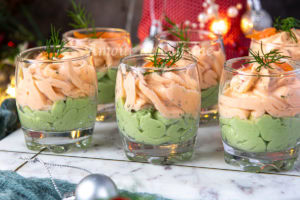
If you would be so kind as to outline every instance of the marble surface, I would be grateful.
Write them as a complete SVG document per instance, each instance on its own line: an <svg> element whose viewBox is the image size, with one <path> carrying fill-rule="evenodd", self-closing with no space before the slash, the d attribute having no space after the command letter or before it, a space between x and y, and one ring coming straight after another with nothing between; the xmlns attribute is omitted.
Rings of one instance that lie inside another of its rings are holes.
<svg viewBox="0 0 300 200"><path fill-rule="evenodd" d="M157 166L149 164L132 162L127 160L122 149L122 145L118 133L117 127L115 123L102 123L96 125L94 136L93 147L85 151L78 151L61 154L56 155L48 152L34 152L27 149L24 143L24 138L21 130L16 131L4 139L0 141L0 170L17 170L18 173L27 177L33 176L38 177L48 177L46 170L38 163L33 164L24 162L20 157L29 157L36 156L46 162L71 165L84 168L96 173L103 173L110 176L117 184L119 188L139 192L146 192L159 194L172 199L231 200L249 199L296 200L300 199L300 161L297 162L294 169L289 172L273 174L258 174L243 172L238 168L225 164L223 156L223 149L220 136L220 129L216 126L199 128L194 157L192 161L177 164L170 166ZM51 168L52 172L55 178L64 179L76 183L86 175L86 172L69 168Z"/></svg>
<svg viewBox="0 0 300 200"><path fill-rule="evenodd" d="M300 186L300 177L279 175L275 174L257 174L233 171L211 169L194 167L176 166L157 166L149 164L121 161L115 161L74 157L68 158L52 155L39 155L37 156L45 162L60 164L72 165L90 170L94 173L102 173L111 177L116 183L120 189L126 189L131 191L142 192L156 193L168 198L181 200L185 199L194 200L192 199L211 200L232 200L269 199L276 200L291 199L299 199L300 195L299 184ZM76 183L86 175L86 172L69 168L52 167L51 171L55 178L64 179ZM28 177L34 176L43 177L48 177L46 170L39 164L27 164L18 171L19 174Z"/></svg>
<svg viewBox="0 0 300 200"><path fill-rule="evenodd" d="M34 154L25 153L13 152L8 152L0 151L0 170L13 170L13 171L18 169L21 165L23 165L26 161L20 158L31 158L36 155Z"/></svg>

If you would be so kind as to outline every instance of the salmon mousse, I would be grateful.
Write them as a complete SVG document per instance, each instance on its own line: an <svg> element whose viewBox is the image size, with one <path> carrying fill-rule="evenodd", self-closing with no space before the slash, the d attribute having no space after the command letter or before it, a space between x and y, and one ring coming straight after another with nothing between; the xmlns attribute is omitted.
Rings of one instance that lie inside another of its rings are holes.
<svg viewBox="0 0 300 200"><path fill-rule="evenodd" d="M225 152L239 156L239 152L244 152L244 162L249 152L249 157L256 158L254 153L260 153L259 159L261 163L269 163L273 170L286 170L293 166L294 161L298 155L298 150L297 145L300 140L300 120L299 116L300 112L300 91L299 66L297 66L295 61L287 60L285 56L281 56L277 50L264 54L261 58L259 53L254 54L253 51L249 51L254 57L245 57L233 59L226 62L220 90L219 101L219 107L220 123ZM284 157L279 157L285 153L287 158L291 159L291 162L287 164ZM248 166L255 165L259 165L258 171L262 170L263 164L251 164L247 163ZM268 154L264 157L261 155L265 152L270 153L274 152L274 155ZM226 161L231 163L234 157ZM275 159L279 162L276 164L272 163ZM282 154L277 153L282 151ZM239 164L246 165L245 163Z"/></svg>
<svg viewBox="0 0 300 200"><path fill-rule="evenodd" d="M169 148L171 144L178 144L179 149L181 144L192 143L188 151L192 151L199 124L199 115L201 103L201 97L199 83L197 75L196 64L192 59L184 57L170 57L163 55L144 54L144 55L131 56L124 59L119 68L117 76L116 89L116 113L118 125L121 135L127 145L127 150L134 154L134 150L130 150L130 146L134 143L138 145L165 146L165 152ZM174 149L174 155L178 152Z"/></svg>
<svg viewBox="0 0 300 200"><path fill-rule="evenodd" d="M274 24L274 27L268 28L261 31L255 31L251 34L246 37L252 39L251 43L250 48L255 51L261 51L268 52L274 49L279 49L282 53L282 54L290 57L294 60L300 60L300 29L296 29L300 27L300 21L291 17L284 19L277 19ZM261 48L261 44L263 44L263 48Z"/></svg>
<svg viewBox="0 0 300 200"><path fill-rule="evenodd" d="M219 83L221 75L225 61L225 55L221 47L221 44L215 41L212 43L207 41L200 44L202 45L193 45L190 50L191 54L197 58L198 65L197 63L200 84L201 88L202 108L205 110L210 108L218 103Z"/></svg>
<svg viewBox="0 0 300 200"><path fill-rule="evenodd" d="M206 111L212 108L217 105L218 101L218 93L219 83L221 75L225 61L225 54L222 48L222 40L221 36L216 35L210 32L201 30L183 29L175 25L170 19L166 18L166 20L172 26L168 30L161 33L157 35L158 44L158 48L166 50L171 50L179 44L184 44L185 50L185 54L189 55L191 54L197 58L197 63L199 78L200 85L201 87L202 109Z"/></svg>
<svg viewBox="0 0 300 200"><path fill-rule="evenodd" d="M16 97L19 117L23 128L35 131L46 131L57 132L70 131L78 129L93 128L97 110L96 98L97 92L97 84L95 68L90 63L90 53L89 49L79 48L63 47L59 53L47 52L47 47L39 47L21 53L18 59L19 64L17 74L17 82Z"/></svg>
<svg viewBox="0 0 300 200"><path fill-rule="evenodd" d="M120 61L120 59L130 54L131 50L131 43L129 34L125 30L112 28L90 28L88 29L83 29L73 30L65 33L63 37L67 41L69 46L82 47L90 48L92 52L92 63L95 67L97 72L98 88L98 104L102 104L113 103L115 98L114 94L116 77L117 67Z"/></svg>

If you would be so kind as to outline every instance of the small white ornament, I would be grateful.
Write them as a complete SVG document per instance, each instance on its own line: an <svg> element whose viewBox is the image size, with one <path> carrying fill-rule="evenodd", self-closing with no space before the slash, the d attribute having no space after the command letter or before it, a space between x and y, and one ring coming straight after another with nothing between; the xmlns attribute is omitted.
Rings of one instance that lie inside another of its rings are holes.
<svg viewBox="0 0 300 200"><path fill-rule="evenodd" d="M214 4L214 8L216 12L217 10L217 13L219 9L219 5L218 4Z"/></svg>
<svg viewBox="0 0 300 200"><path fill-rule="evenodd" d="M196 27L197 29L197 24L195 23L193 23L192 22L191 27L195 29Z"/></svg>
<svg viewBox="0 0 300 200"><path fill-rule="evenodd" d="M208 5L205 1L202 5L205 9Z"/></svg>
<svg viewBox="0 0 300 200"><path fill-rule="evenodd" d="M202 28L206 27L205 26L205 24L203 23L199 23L199 27Z"/></svg>
<svg viewBox="0 0 300 200"><path fill-rule="evenodd" d="M238 11L236 7L232 6L228 8L227 11L227 15L232 18L234 18L238 15Z"/></svg>
<svg viewBox="0 0 300 200"><path fill-rule="evenodd" d="M201 22L206 22L207 20L207 15L204 13L200 13L198 16L198 21Z"/></svg>
<svg viewBox="0 0 300 200"><path fill-rule="evenodd" d="M240 10L241 10L243 6L242 5L241 3L238 3L236 6L237 9Z"/></svg>
<svg viewBox="0 0 300 200"><path fill-rule="evenodd" d="M187 19L184 23L185 26L189 26L191 22L188 20Z"/></svg>
<svg viewBox="0 0 300 200"><path fill-rule="evenodd" d="M210 16L214 15L214 8L211 6L207 8L207 14Z"/></svg>

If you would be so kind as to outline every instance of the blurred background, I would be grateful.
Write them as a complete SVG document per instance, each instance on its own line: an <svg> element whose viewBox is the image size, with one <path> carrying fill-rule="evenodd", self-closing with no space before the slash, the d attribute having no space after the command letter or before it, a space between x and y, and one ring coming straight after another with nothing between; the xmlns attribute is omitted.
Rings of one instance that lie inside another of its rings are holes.
<svg viewBox="0 0 300 200"><path fill-rule="evenodd" d="M8 20L13 24L19 24L18 27L27 31L26 35L28 40L39 40L43 41L49 34L49 27L51 23L56 27L60 27L62 32L72 29L69 25L70 19L66 14L67 10L71 9L71 4L69 0L0 0L1 4L0 13L0 43L2 36L2 31L7 25ZM95 25L101 27L115 27L127 29L131 34L132 40L135 45L139 42L137 35L138 26L142 13L143 0L75 0L79 2L91 13L95 20ZM271 15L273 19L278 16L285 17L291 16L296 18L300 18L300 0L261 0L262 7ZM13 32L17 30L10 30Z"/></svg>
<svg viewBox="0 0 300 200"><path fill-rule="evenodd" d="M61 30L61 34L73 28L69 25L71 21L66 12L72 8L71 0L0 0L0 94L4 91L8 91L7 86L9 83L14 84L13 76L14 72L14 60L16 55L24 49L44 44L50 33L50 23ZM95 27L113 27L126 29L131 35L132 42L134 46L140 43L138 35L142 38L146 38L150 26L149 7L150 0L74 0L81 4L92 16L95 21ZM232 23L234 20L239 23L234 26L237 31L227 32L227 38L224 36L224 41L227 52L234 52L231 57L244 55L248 53L249 39L245 39L245 33L241 33L239 21L241 21L242 14L246 12L247 0L214 0L220 4L221 11L226 12L225 6L233 5L237 8L238 4L243 5L238 15L235 19L231 18ZM199 11L203 5L204 0L167 0L167 6L168 11L167 15L176 20L188 19L188 15L196 21ZM279 16L300 18L300 0L261 0L261 7L268 12L273 19ZM155 12L160 12L158 8L158 3L162 7L161 5L164 0L152 0L156 3L155 8ZM142 25L139 27L140 20ZM194 8L191 12L190 8Z"/></svg>

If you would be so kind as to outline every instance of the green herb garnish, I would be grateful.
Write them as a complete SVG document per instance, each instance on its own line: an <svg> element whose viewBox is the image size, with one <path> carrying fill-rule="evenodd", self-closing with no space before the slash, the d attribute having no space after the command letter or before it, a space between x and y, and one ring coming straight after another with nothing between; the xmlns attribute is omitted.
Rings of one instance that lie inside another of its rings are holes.
<svg viewBox="0 0 300 200"><path fill-rule="evenodd" d="M55 29L55 27L51 25L51 34L50 39L46 41L46 51L48 59L59 58L60 58L63 56L60 54L64 52L64 45L67 43L59 38L59 33L60 31Z"/></svg>
<svg viewBox="0 0 300 200"><path fill-rule="evenodd" d="M153 67L160 68L168 68L173 65L182 58L183 54L183 44L179 44L179 46L174 48L176 50L174 51L166 51L158 47L153 57L148 60L153 63ZM159 50L163 51L163 55L166 55L164 56L159 56Z"/></svg>
<svg viewBox="0 0 300 200"><path fill-rule="evenodd" d="M166 16L165 15L165 20L170 26L171 24L171 29L170 27L166 27L166 28L168 31L168 32L182 41L189 41L188 35L187 32L187 28L184 28L182 23L181 23L179 28L171 19Z"/></svg>
<svg viewBox="0 0 300 200"><path fill-rule="evenodd" d="M291 29L294 28L300 28L300 20L296 19L292 17L287 17L289 18L282 19L279 17L275 19L274 26L277 30L287 32L292 39L297 43L298 41L296 36Z"/></svg>
<svg viewBox="0 0 300 200"><path fill-rule="evenodd" d="M74 28L85 28L94 27L94 21L92 18L91 14L87 12L87 11L80 3L76 4L77 3L73 0L71 0L73 10L69 10L68 13L68 14L72 19L73 21L74 22L69 24Z"/></svg>
<svg viewBox="0 0 300 200"><path fill-rule="evenodd" d="M149 61L152 63L154 68L169 68L182 58L184 50L183 52L183 50L184 44L180 44L176 47L172 47L176 50L174 51L166 51L164 50L159 47L156 50L156 51L152 57L147 59ZM153 71L144 73L144 75L146 75L155 72L162 72L159 70L151 70ZM161 50L163 53L158 52Z"/></svg>
<svg viewBox="0 0 300 200"><path fill-rule="evenodd" d="M261 72L260 71L262 67L272 69L274 69L269 65L273 63L279 64L283 64L284 63L279 60L286 58L291 58L288 56L281 55L281 53L278 49L274 49L267 53L264 53L262 43L261 41L261 50L262 56L259 51L255 52L251 49L249 49L249 52L254 59L254 60L247 62L243 63L245 64L254 63L258 63L259 65L256 69L257 72Z"/></svg>

